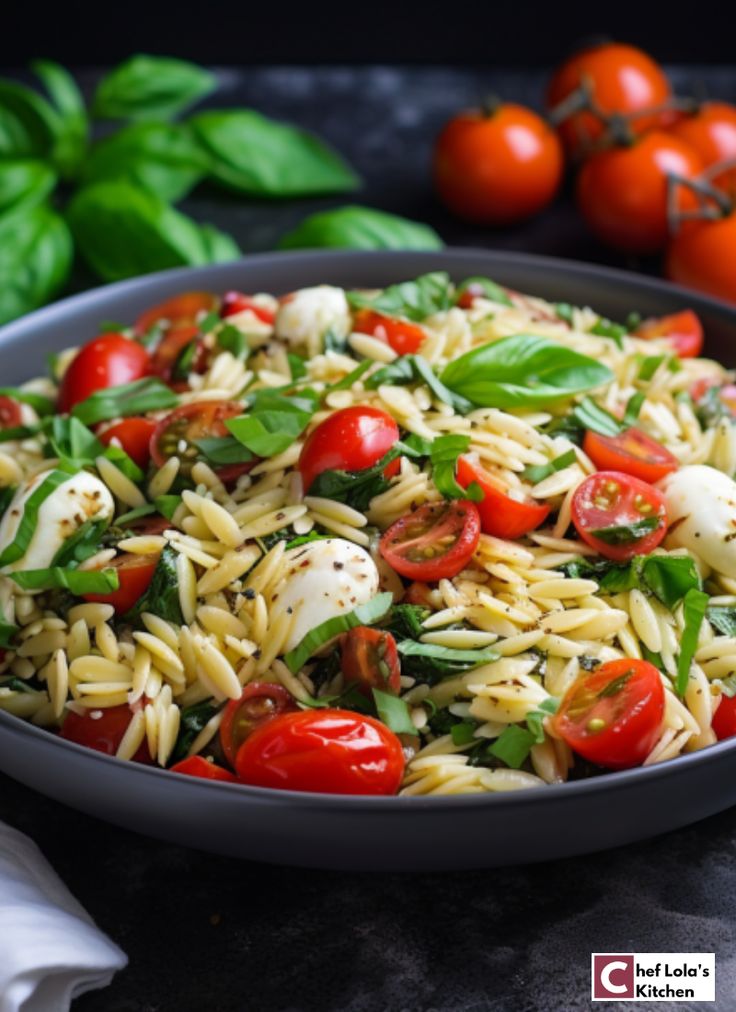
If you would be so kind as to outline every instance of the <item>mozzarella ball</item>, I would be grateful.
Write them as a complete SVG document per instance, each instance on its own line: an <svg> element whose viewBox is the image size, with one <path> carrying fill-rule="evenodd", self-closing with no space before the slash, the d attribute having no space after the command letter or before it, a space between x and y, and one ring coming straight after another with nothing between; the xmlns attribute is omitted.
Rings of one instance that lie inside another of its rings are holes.
<svg viewBox="0 0 736 1012"><path fill-rule="evenodd" d="M664 478L658 485L665 497L669 529L665 544L668 549L684 548L701 558L710 568L736 579L736 483L723 472L705 465L687 465Z"/></svg>
<svg viewBox="0 0 736 1012"><path fill-rule="evenodd" d="M36 526L24 555L16 561L5 566L2 572L42 569L50 566L54 557L66 540L88 519L110 520L114 514L114 502L111 493L99 478L85 471L81 471L58 486L43 502L38 511ZM34 476L20 485L0 523L0 553L4 551L14 540L24 514L25 503L51 471L45 471Z"/></svg>
<svg viewBox="0 0 736 1012"><path fill-rule="evenodd" d="M311 356L322 352L324 335L330 330L337 338L343 338L350 332L351 326L350 310L344 290L327 284L298 290L280 305L275 322L275 332L277 337L295 346L305 346Z"/></svg>
<svg viewBox="0 0 736 1012"><path fill-rule="evenodd" d="M379 576L375 563L363 548L341 538L327 538L302 545L285 552L283 574L271 595L269 609L271 621L290 609L295 616L289 637L284 648L285 652L296 647L310 630L328 620L352 611L375 596L378 590Z"/></svg>

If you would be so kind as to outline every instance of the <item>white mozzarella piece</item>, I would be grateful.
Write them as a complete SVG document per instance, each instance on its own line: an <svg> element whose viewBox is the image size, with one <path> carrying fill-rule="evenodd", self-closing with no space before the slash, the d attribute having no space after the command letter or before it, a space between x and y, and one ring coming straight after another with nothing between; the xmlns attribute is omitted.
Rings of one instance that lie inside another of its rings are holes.
<svg viewBox="0 0 736 1012"><path fill-rule="evenodd" d="M271 595L269 611L272 620L290 609L295 616L290 635L285 646L286 651L293 649L311 629L330 619L350 612L376 595L379 584L379 576L375 563L364 549L344 539L330 538L302 545L287 551L284 556L284 574Z"/></svg>
<svg viewBox="0 0 736 1012"><path fill-rule="evenodd" d="M275 335L293 345L305 345L311 354L318 354L322 349L322 342L326 331L331 331L339 338L345 337L350 331L351 327L350 309L343 289L327 285L322 285L298 290L280 305L275 322Z"/></svg>
<svg viewBox="0 0 736 1012"><path fill-rule="evenodd" d="M112 495L99 478L85 471L81 471L61 484L44 500L39 509L36 526L25 553L19 560L4 567L3 572L7 572L47 568L64 542L88 519L111 519L114 513L114 503ZM46 471L36 475L20 485L0 523L0 553L13 542L23 516L26 501L50 472Z"/></svg>
<svg viewBox="0 0 736 1012"><path fill-rule="evenodd" d="M705 465L687 465L664 478L659 484L666 501L669 531L665 543L666 548L685 548L701 558L710 568L736 579L736 483L723 472Z"/></svg>

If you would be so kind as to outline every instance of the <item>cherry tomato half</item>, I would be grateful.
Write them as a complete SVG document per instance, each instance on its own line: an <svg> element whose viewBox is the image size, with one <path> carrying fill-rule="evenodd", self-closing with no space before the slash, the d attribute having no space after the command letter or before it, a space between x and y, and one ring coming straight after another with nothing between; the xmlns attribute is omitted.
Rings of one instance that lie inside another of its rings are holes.
<svg viewBox="0 0 736 1012"><path fill-rule="evenodd" d="M372 688L398 694L400 689L401 668L395 639L389 632L371 627L361 626L352 629L343 637L340 644L341 658L341 669L346 683L355 684L363 695L370 698Z"/></svg>
<svg viewBox="0 0 736 1012"><path fill-rule="evenodd" d="M200 452L194 441L206 438L229 436L229 431L224 424L226 420L244 414L244 405L231 401L201 401L180 406L159 421L150 438L150 453L154 464L159 468L172 456L178 456L181 462L180 474L188 475ZM245 473L254 466L256 460L252 459L241 464L229 465L227 469L232 479L233 467L240 468L239 474ZM244 448L244 456L248 454Z"/></svg>
<svg viewBox="0 0 736 1012"><path fill-rule="evenodd" d="M623 658L605 663L594 672L582 676L568 689L552 722L554 729L574 751L590 761L613 770L629 768L641 764L655 745L661 729L664 714L665 696L660 673L651 663L641 660Z"/></svg>
<svg viewBox="0 0 736 1012"><path fill-rule="evenodd" d="M116 333L108 333L95 338L79 350L67 369L61 381L58 405L60 413L68 413L78 403L84 400L96 391L128 383L142 378L150 372L150 358L146 349L136 342Z"/></svg>
<svg viewBox="0 0 736 1012"><path fill-rule="evenodd" d="M417 352L426 339L427 334L422 327L404 320L388 317L368 309L362 309L355 315L353 330L373 336L386 343L399 355L412 354Z"/></svg>
<svg viewBox="0 0 736 1012"><path fill-rule="evenodd" d="M111 566L117 570L119 585L117 590L102 594L86 594L82 595L86 601L111 604L119 616L130 610L149 587L158 562L158 555L135 555L131 553L121 553L106 564L106 568Z"/></svg>
<svg viewBox="0 0 736 1012"><path fill-rule="evenodd" d="M723 694L719 704L712 718L712 727L719 741L732 737L736 735L736 697L729 697Z"/></svg>
<svg viewBox="0 0 736 1012"><path fill-rule="evenodd" d="M605 557L620 562L627 561L639 554L647 554L659 545L666 535L667 527L665 500L661 492L653 486L630 475L617 471L600 471L585 479L574 493L572 504L572 520L580 537Z"/></svg>
<svg viewBox="0 0 736 1012"><path fill-rule="evenodd" d="M142 417L130 417L116 423L97 435L99 440L105 445L110 445L113 439L117 440L128 455L143 471L147 468L150 461L150 440L157 423L150 419Z"/></svg>
<svg viewBox="0 0 736 1012"><path fill-rule="evenodd" d="M175 378L177 362L187 346L195 340L196 344L188 372L201 373L206 371L208 355L199 327L195 325L176 325L167 330L153 352L151 371L168 383L174 381L172 385L176 388L176 383L181 383L184 390L188 385L183 378Z"/></svg>
<svg viewBox="0 0 736 1012"><path fill-rule="evenodd" d="M336 411L319 424L308 436L302 448L298 464L302 477L304 491L308 493L316 477L325 470L340 470L357 471L373 466L389 451L399 437L399 429L393 418L382 410L368 406L356 405Z"/></svg>
<svg viewBox="0 0 736 1012"><path fill-rule="evenodd" d="M591 230L601 241L626 252L645 254L656 252L665 246L669 234L668 211L668 178L669 174L688 179L695 178L703 169L701 156L683 140L662 131L651 131L629 146L612 148L596 153L587 159L580 171L577 182L577 199L579 207ZM676 186L677 207L682 210L695 208L698 200L685 186Z"/></svg>
<svg viewBox="0 0 736 1012"><path fill-rule="evenodd" d="M480 517L483 532L503 539L516 539L539 527L544 522L550 511L549 505L537 502L529 497L518 499L511 497L504 488L502 484L478 464L465 457L459 457L457 467L457 481L465 489L473 482L477 482L484 494L484 498L476 504Z"/></svg>
<svg viewBox="0 0 736 1012"><path fill-rule="evenodd" d="M154 306L147 310L138 317L134 326L135 333L139 336L145 335L154 325L159 324L167 327L195 325L201 316L215 310L219 303L218 297L211 293L195 291L181 294Z"/></svg>
<svg viewBox="0 0 736 1012"><path fill-rule="evenodd" d="M169 768L171 772L208 780L237 783L238 779L232 772L198 755L186 758Z"/></svg>
<svg viewBox="0 0 736 1012"><path fill-rule="evenodd" d="M225 707L219 731L220 742L225 756L234 768L238 750L249 735L258 727L282 713L297 709L294 698L282 685L267 683L253 682L246 685L239 699L229 700Z"/></svg>
<svg viewBox="0 0 736 1012"><path fill-rule="evenodd" d="M436 142L433 164L435 186L442 201L455 214L474 222L493 225L506 224L525 219L539 212L552 200L561 182L563 171L562 147L554 130L534 111L518 104L504 103L488 111L474 110L461 113L447 123Z"/></svg>
<svg viewBox="0 0 736 1012"><path fill-rule="evenodd" d="M686 286L734 303L736 302L736 209L729 214L716 219L689 222L677 232L671 240L667 250L665 265L666 274L672 280Z"/></svg>
<svg viewBox="0 0 736 1012"><path fill-rule="evenodd" d="M637 428L629 428L615 436L606 436L590 431L586 432L582 448L599 470L622 472L653 484L679 467L678 459L659 443Z"/></svg>
<svg viewBox="0 0 736 1012"><path fill-rule="evenodd" d="M130 706L125 704L96 710L87 710L82 716L71 710L66 713L60 733L62 738L109 755L115 755L125 733L135 712ZM133 757L133 761L148 764L152 762L145 739Z"/></svg>
<svg viewBox="0 0 736 1012"><path fill-rule="evenodd" d="M258 319L267 324L273 324L275 320L275 312L256 303L253 298L237 291L230 291L224 295L220 311L220 317L225 318L244 312L247 310L254 314Z"/></svg>
<svg viewBox="0 0 736 1012"><path fill-rule="evenodd" d="M473 502L462 500L426 503L413 512L402 517L389 527L380 540L380 553L389 565L397 572L408 579L423 581L435 581L456 576L469 562L479 542L481 527L479 511Z"/></svg>
<svg viewBox="0 0 736 1012"><path fill-rule="evenodd" d="M239 749L236 761L237 774L244 783L264 787L309 792L362 795L392 795L398 791L403 776L404 754L399 738L383 724L373 718L348 711L327 709L284 714L275 718L253 732Z"/></svg>
<svg viewBox="0 0 736 1012"><path fill-rule="evenodd" d="M0 395L0 430L14 428L21 425L22 421L22 411L21 404L14 399L5 395Z"/></svg>
<svg viewBox="0 0 736 1012"><path fill-rule="evenodd" d="M634 331L635 336L648 340L653 339L666 339L680 358L688 358L700 356L704 341L704 333L702 323L694 311L688 309L659 318L653 318L643 321Z"/></svg>

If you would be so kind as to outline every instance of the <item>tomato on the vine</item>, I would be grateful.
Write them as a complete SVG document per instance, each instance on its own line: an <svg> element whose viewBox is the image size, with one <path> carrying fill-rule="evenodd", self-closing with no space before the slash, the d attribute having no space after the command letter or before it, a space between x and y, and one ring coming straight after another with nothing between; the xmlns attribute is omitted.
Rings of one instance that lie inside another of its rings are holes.
<svg viewBox="0 0 736 1012"><path fill-rule="evenodd" d="M635 336L648 340L655 339L666 339L680 358L687 358L696 357L701 354L704 341L704 333L702 323L693 310L687 309L676 313L657 318L653 318L642 321L633 332Z"/></svg>
<svg viewBox="0 0 736 1012"><path fill-rule="evenodd" d="M302 477L304 492L308 493L318 475L327 470L359 471L373 466L384 457L399 438L399 429L394 419L383 410L365 405L355 405L332 413L311 431L303 445L297 465Z"/></svg>
<svg viewBox="0 0 736 1012"><path fill-rule="evenodd" d="M357 332L367 334L385 342L399 355L412 354L417 352L427 337L426 333L420 326L401 319L386 316L369 309L362 309L355 316L353 329Z"/></svg>
<svg viewBox="0 0 736 1012"><path fill-rule="evenodd" d="M410 580L434 582L444 578L451 579L468 564L478 544L481 531L481 521L477 506L468 500L429 502L394 522L383 535L380 542L380 554L396 572Z"/></svg>
<svg viewBox="0 0 736 1012"><path fill-rule="evenodd" d="M637 478L619 471L599 471L585 479L575 491L572 501L572 520L580 537L605 557L618 562L628 561L636 555L649 553L661 543L667 533L667 523L665 498L657 488Z"/></svg>
<svg viewBox="0 0 736 1012"><path fill-rule="evenodd" d="M361 693L370 698L372 688L398 694L400 687L401 670L396 641L390 632L372 627L360 626L347 631L340 643L341 667L345 683L356 685Z"/></svg>
<svg viewBox="0 0 736 1012"><path fill-rule="evenodd" d="M642 660L624 658L605 663L596 670L577 679L567 691L552 721L553 729L577 753L592 762L613 770L629 768L641 764L655 745L660 733L664 716L665 696L660 672L650 663Z"/></svg>
<svg viewBox="0 0 736 1012"><path fill-rule="evenodd" d="M668 277L675 282L730 302L736 302L736 208L722 217L689 222L678 230L669 243L666 255L665 270Z"/></svg>
<svg viewBox="0 0 736 1012"><path fill-rule="evenodd" d="M480 224L503 225L528 218L540 211L552 200L560 185L564 164L562 149L555 131L534 111L518 104L502 103L485 110L473 110L460 113L447 123L436 142L433 161L435 187L442 201L457 215Z"/></svg>
<svg viewBox="0 0 736 1012"><path fill-rule="evenodd" d="M608 436L589 431L584 436L583 449L599 470L623 472L649 483L655 483L679 467L678 459L659 443L638 428L633 427L627 429L615 436Z"/></svg>
<svg viewBox="0 0 736 1012"><path fill-rule="evenodd" d="M711 182L736 198L736 106L725 102L714 101L703 103L694 115L684 117L670 127L670 131L688 143L700 153L705 167L711 167L723 162L733 162L730 168L710 176Z"/></svg>
<svg viewBox="0 0 736 1012"><path fill-rule="evenodd" d="M123 449L140 468L145 470L150 462L150 442L152 434L156 427L156 421L143 417L130 417L115 423L101 432L97 433L97 437L103 445L110 445L113 439L117 440Z"/></svg>
<svg viewBox="0 0 736 1012"><path fill-rule="evenodd" d="M480 486L484 498L476 504L480 517L483 532L496 537L513 540L526 534L540 526L550 513L550 506L545 503L540 503L527 496L515 497L509 494L507 489L478 463L474 463L466 457L459 457L457 465L457 481L460 486L467 489L473 482Z"/></svg>
<svg viewBox="0 0 736 1012"><path fill-rule="evenodd" d="M283 713L296 710L295 698L282 685L260 682L251 682L245 686L239 699L229 700L225 707L219 730L219 737L223 752L230 764L234 767L238 750L249 735L258 727Z"/></svg>
<svg viewBox="0 0 736 1012"><path fill-rule="evenodd" d="M143 346L121 334L110 332L97 337L81 347L69 365L61 381L58 402L59 413L68 413L76 405L97 391L139 380L150 373L150 356Z"/></svg>

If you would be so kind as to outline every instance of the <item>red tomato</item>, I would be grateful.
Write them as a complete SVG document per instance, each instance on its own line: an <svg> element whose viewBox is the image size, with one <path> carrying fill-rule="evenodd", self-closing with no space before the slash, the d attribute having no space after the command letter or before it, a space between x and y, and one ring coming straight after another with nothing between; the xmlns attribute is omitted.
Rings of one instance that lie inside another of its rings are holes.
<svg viewBox="0 0 736 1012"><path fill-rule="evenodd" d="M60 733L62 738L109 755L115 755L135 711L126 704L95 710L88 710L81 716L73 711L67 711ZM133 757L133 761L148 764L152 762L145 739Z"/></svg>
<svg viewBox="0 0 736 1012"><path fill-rule="evenodd" d="M668 246L665 264L666 274L671 280L730 302L736 302L736 210L718 219L692 222L679 229Z"/></svg>
<svg viewBox="0 0 736 1012"><path fill-rule="evenodd" d="M660 105L670 97L671 91L668 79L659 65L644 52L632 46L615 43L603 43L577 52L558 68L552 78L547 91L547 105L551 111L580 89L584 82L589 86L596 109L604 115L633 113ZM574 113L560 124L559 132L568 150L578 156L590 150L592 144L601 137L605 128L603 120L593 112L585 110ZM634 118L630 121L633 131L639 133L657 124L659 119L655 113Z"/></svg>
<svg viewBox="0 0 736 1012"><path fill-rule="evenodd" d="M21 425L22 421L22 413L21 404L12 398L4 395L0 395L0 430L5 429L14 428Z"/></svg>
<svg viewBox="0 0 736 1012"><path fill-rule="evenodd" d="M610 148L592 155L582 167L577 180L577 200L581 211L593 233L603 242L627 252L642 254L658 252L668 240L668 178L670 174L689 179L695 178L703 169L701 156L683 140L662 131L652 131L628 146ZM676 192L678 208L683 210L695 208L698 203L693 193L684 186L678 186Z"/></svg>
<svg viewBox="0 0 736 1012"><path fill-rule="evenodd" d="M719 704L712 718L712 727L719 741L732 737L736 734L736 697L729 697L723 694Z"/></svg>
<svg viewBox="0 0 736 1012"><path fill-rule="evenodd" d="M182 326L193 326L204 315L216 309L219 303L218 297L213 294L204 292L188 292L174 297L154 306L143 313L137 318L134 327L136 334L140 336L145 335L154 325L159 324L167 327Z"/></svg>
<svg viewBox="0 0 736 1012"><path fill-rule="evenodd" d="M208 780L237 783L238 779L234 774L199 755L186 758L170 767L170 772L182 774Z"/></svg>
<svg viewBox="0 0 736 1012"><path fill-rule="evenodd" d="M177 455L181 462L180 474L187 475L200 453L194 441L206 438L220 438L230 434L225 425L226 420L244 414L245 408L241 403L230 401L203 401L180 406L158 422L150 438L150 453L154 464L159 468L172 456ZM255 461L251 460L222 469L232 473L234 467L240 468L240 473L244 473L255 465ZM244 447L244 455L248 454Z"/></svg>
<svg viewBox="0 0 736 1012"><path fill-rule="evenodd" d="M229 291L223 298L219 316L224 318L241 313L248 310L264 323L273 325L275 318L275 312L257 304L251 297L236 291Z"/></svg>
<svg viewBox="0 0 736 1012"><path fill-rule="evenodd" d="M669 342L677 355L681 358L687 358L696 357L701 354L704 341L704 335L702 323L694 311L688 309L659 318L653 318L643 321L634 331L635 336L648 340L665 338Z"/></svg>
<svg viewBox="0 0 736 1012"><path fill-rule="evenodd" d="M96 391L128 383L142 378L150 372L150 358L146 349L136 342L116 333L107 333L92 340L82 347L71 362L61 381L58 405L60 413L68 413L78 403L84 400Z"/></svg>
<svg viewBox="0 0 736 1012"><path fill-rule="evenodd" d="M251 682L244 687L240 698L236 700L229 700L225 707L219 731L220 742L225 756L234 767L238 749L252 732L262 724L285 712L296 710L296 703L293 696L281 685L269 683Z"/></svg>
<svg viewBox="0 0 736 1012"><path fill-rule="evenodd" d="M156 347L153 353L151 370L156 375L168 382L172 380L177 362L184 349L193 341L198 341L191 363L190 372L202 373L206 370L208 354L206 348L203 343L199 328L195 325L177 325L168 330ZM175 382L181 382L184 390L188 383L180 379Z"/></svg>
<svg viewBox="0 0 736 1012"><path fill-rule="evenodd" d="M373 718L348 711L326 709L283 714L255 730L239 749L236 762L237 773L243 782L257 786L298 791L361 795L392 795L398 791L403 776L404 754L399 738L383 724Z"/></svg>
<svg viewBox="0 0 736 1012"><path fill-rule="evenodd" d="M156 425L155 421L142 417L131 417L116 423L97 435L99 440L105 445L110 445L113 439L117 440L125 451L138 466L144 470L148 467L150 460L150 440Z"/></svg>
<svg viewBox="0 0 736 1012"><path fill-rule="evenodd" d="M411 604L426 607L431 607L432 603L430 598L431 588L426 583L419 581L413 581L406 590L402 599L402 603Z"/></svg>
<svg viewBox="0 0 736 1012"><path fill-rule="evenodd" d="M388 317L368 309L362 309L356 315L354 321L354 330L358 332L373 336L386 343L399 355L412 354L418 351L426 338L427 334L422 327L404 320Z"/></svg>
<svg viewBox="0 0 736 1012"><path fill-rule="evenodd" d="M461 113L447 123L436 142L433 161L434 183L440 198L454 214L478 223L494 225L507 224L530 217L543 209L553 198L559 187L563 172L563 155L560 143L553 129L536 113L521 105L504 103L489 111L474 110Z"/></svg>
<svg viewBox="0 0 736 1012"><path fill-rule="evenodd" d="M647 661L625 658L605 663L594 672L583 675L568 689L552 722L554 729L574 751L590 761L610 769L624 769L641 764L655 745L660 733L664 714L665 697L660 672Z"/></svg>
<svg viewBox="0 0 736 1012"><path fill-rule="evenodd" d="M480 516L476 505L470 501L458 500L427 503L396 521L383 535L380 542L380 554L396 572L410 580L431 581L454 577L468 564L478 544L481 530Z"/></svg>
<svg viewBox="0 0 736 1012"><path fill-rule="evenodd" d="M103 594L85 594L81 596L87 601L112 604L118 616L130 610L149 587L158 562L158 555L136 555L129 553L121 553L106 564L106 568L113 567L118 571L119 589Z"/></svg>
<svg viewBox="0 0 736 1012"><path fill-rule="evenodd" d="M477 464L464 457L459 457L457 467L457 481L464 489L475 481L484 493L484 498L476 504L480 517L483 532L503 539L516 539L539 527L549 514L550 508L547 504L539 503L528 497L521 499L512 498L507 492L502 483Z"/></svg>
<svg viewBox="0 0 736 1012"><path fill-rule="evenodd" d="M669 473L678 469L679 465L678 459L659 443L637 428L630 428L615 436L606 436L590 431L586 432L582 448L599 470L623 472L649 483L655 483Z"/></svg>
<svg viewBox="0 0 736 1012"><path fill-rule="evenodd" d="M710 167L722 162L736 160L736 106L723 102L704 102L693 116L683 118L669 128L671 132L687 142L699 152L706 167ZM714 184L736 197L736 165L732 165L730 169L710 177Z"/></svg>
<svg viewBox="0 0 736 1012"><path fill-rule="evenodd" d="M401 671L396 642L393 636L388 632L370 627L360 626L352 629L342 638L340 646L341 654L341 668L345 682L355 684L363 695L371 699L371 689L375 688L395 694L399 694Z"/></svg>
<svg viewBox="0 0 736 1012"><path fill-rule="evenodd" d="M298 464L302 476L304 491L308 492L317 476L325 470L363 470L376 464L391 448L399 437L399 429L393 418L385 412L373 407L356 405L334 412L310 432L302 448Z"/></svg>
<svg viewBox="0 0 736 1012"><path fill-rule="evenodd" d="M605 557L618 562L628 561L636 555L649 553L661 543L667 531L665 499L659 490L633 476L617 471L600 471L585 479L574 493L572 504L572 520L580 537ZM637 534L625 529L644 520L658 525ZM608 529L607 535L601 534Z"/></svg>

